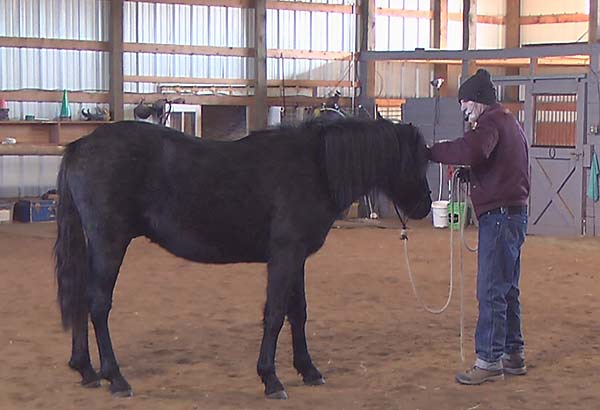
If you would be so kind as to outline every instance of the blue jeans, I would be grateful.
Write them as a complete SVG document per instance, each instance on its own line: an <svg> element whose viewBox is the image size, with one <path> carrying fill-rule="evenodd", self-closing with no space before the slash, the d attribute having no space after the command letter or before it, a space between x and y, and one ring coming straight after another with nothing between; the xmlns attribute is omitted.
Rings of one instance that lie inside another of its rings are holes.
<svg viewBox="0 0 600 410"><path fill-rule="evenodd" d="M519 298L520 256L527 229L527 214L508 214L503 208L501 213L493 214L485 213L480 216L479 221L478 269L477 280L477 297L479 304L479 316L476 329L475 338L477 359L476 366L485 369L494 370L502 368L502 354L518 353L522 354L524 344L521 329L521 315Z"/></svg>

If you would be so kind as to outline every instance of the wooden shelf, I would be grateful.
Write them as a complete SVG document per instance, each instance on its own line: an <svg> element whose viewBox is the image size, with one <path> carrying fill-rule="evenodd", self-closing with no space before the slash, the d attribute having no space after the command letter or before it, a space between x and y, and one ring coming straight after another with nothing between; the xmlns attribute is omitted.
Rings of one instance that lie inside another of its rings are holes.
<svg viewBox="0 0 600 410"><path fill-rule="evenodd" d="M9 137L17 139L17 145L64 145L81 137L90 133L100 126L109 123L105 121L81 121L77 120L69 121L57 121L35 120L28 121L18 120L9 120L7 121L0 121L0 141Z"/></svg>
<svg viewBox="0 0 600 410"><path fill-rule="evenodd" d="M62 155L64 150L64 146L51 144L42 145L20 144L0 144L0 156L5 155L16 155L20 156L25 155L54 155L58 156Z"/></svg>

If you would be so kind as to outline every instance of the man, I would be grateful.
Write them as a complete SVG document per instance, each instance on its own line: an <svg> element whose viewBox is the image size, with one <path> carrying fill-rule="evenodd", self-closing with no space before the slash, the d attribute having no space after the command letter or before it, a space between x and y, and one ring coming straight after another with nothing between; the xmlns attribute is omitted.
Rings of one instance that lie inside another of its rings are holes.
<svg viewBox="0 0 600 410"><path fill-rule="evenodd" d="M430 157L432 161L448 164L470 165L471 199L479 221L479 234L477 288L477 297L479 304L479 315L475 334L476 362L471 369L456 375L457 383L472 385L503 379L505 374L525 375L524 344L521 329L519 294L520 255L527 229L527 206L529 193L528 150L523 130L514 116L497 102L495 89L488 71L481 69L460 86L458 97L465 119L472 125L462 138L453 141L434 144L430 149Z"/></svg>

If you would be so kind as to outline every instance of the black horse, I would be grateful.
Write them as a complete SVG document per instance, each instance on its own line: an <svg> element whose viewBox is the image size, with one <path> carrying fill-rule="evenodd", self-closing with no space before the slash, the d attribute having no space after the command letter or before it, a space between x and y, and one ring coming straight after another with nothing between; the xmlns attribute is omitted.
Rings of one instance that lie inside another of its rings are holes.
<svg viewBox="0 0 600 410"><path fill-rule="evenodd" d="M58 296L64 329L72 328L72 355L68 365L80 373L84 386L98 386L102 378L110 381L110 392L121 397L131 395L131 387L120 372L109 336L108 321L114 287L126 249L133 238L144 235L177 256L204 263L265 262L268 269L267 297L264 310L263 335L257 369L269 398L287 398L286 391L276 375L274 362L277 340L286 315L290 323L293 342L293 364L307 385L323 384L324 379L311 360L305 338L306 306L304 283L305 260L322 246L337 215L357 198L377 186L410 218L424 218L430 210L431 200L425 173L427 164L426 149L422 136L415 127L382 120L343 120L332 123L314 121L294 127L283 127L254 132L238 142L217 142L190 137L171 129L141 122L120 122L103 126L66 147L58 178L59 203L57 211L58 233L55 249ZM88 344L88 320L91 316L100 355L100 373L91 366Z"/></svg>

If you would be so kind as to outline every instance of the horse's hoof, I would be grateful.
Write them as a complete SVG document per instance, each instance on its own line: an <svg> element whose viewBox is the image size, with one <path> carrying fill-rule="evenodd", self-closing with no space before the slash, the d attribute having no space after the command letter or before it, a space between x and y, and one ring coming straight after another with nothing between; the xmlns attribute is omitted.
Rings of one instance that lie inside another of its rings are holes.
<svg viewBox="0 0 600 410"><path fill-rule="evenodd" d="M304 384L308 386L317 386L325 384L325 379L322 377L319 378L311 380L304 380Z"/></svg>
<svg viewBox="0 0 600 410"><path fill-rule="evenodd" d="M132 397L133 395L133 391L130 389L126 390L114 391L111 391L112 396L118 398L125 398Z"/></svg>
<svg viewBox="0 0 600 410"><path fill-rule="evenodd" d="M266 395L266 399L287 400L288 398L288 396L285 390L279 390L281 391L274 392Z"/></svg>
<svg viewBox="0 0 600 410"><path fill-rule="evenodd" d="M91 380L87 381L83 380L81 383L81 386L85 388L97 388L101 386L101 381L98 379L94 380Z"/></svg>

